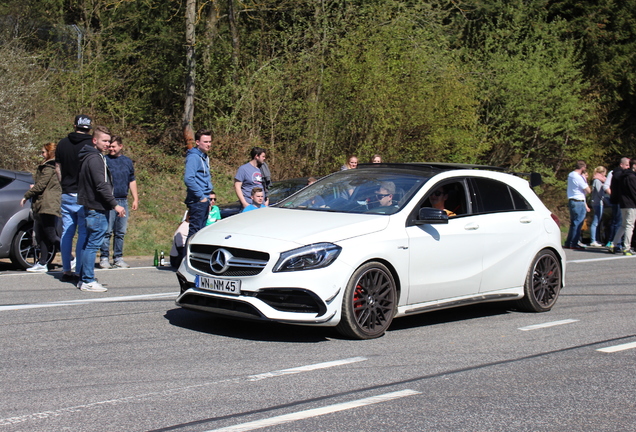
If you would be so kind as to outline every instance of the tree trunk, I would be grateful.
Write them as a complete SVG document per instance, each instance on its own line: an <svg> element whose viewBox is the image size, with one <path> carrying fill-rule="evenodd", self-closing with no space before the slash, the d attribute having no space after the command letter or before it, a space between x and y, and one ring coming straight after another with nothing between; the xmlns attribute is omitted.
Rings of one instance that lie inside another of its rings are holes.
<svg viewBox="0 0 636 432"><path fill-rule="evenodd" d="M206 27L204 38L205 38L203 55L201 57L201 51L199 52L200 58L202 58L204 70L208 70L211 64L212 58L212 49L220 31L218 27L220 14L218 0L210 0L208 7L208 17L206 23Z"/></svg>
<svg viewBox="0 0 636 432"><path fill-rule="evenodd" d="M238 68L239 58L240 40L237 26L236 21L236 14L234 4L234 0L228 0L228 18L230 26L232 41L232 53L233 75L232 73L233 83L236 85L238 81Z"/></svg>
<svg viewBox="0 0 636 432"><path fill-rule="evenodd" d="M315 0L314 17L314 46L318 48L317 53L320 68L319 75L316 80L316 85L310 95L310 99L312 106L312 114L310 120L310 129L313 129L314 143L313 141L314 149L313 155L314 159L312 170L314 172L318 171L326 149L326 143L324 139L324 117L320 108L322 96L322 90L324 74L324 67L325 53L327 42L326 40L325 29L327 17L326 18L324 0Z"/></svg>
<svg viewBox="0 0 636 432"><path fill-rule="evenodd" d="M193 118L194 110L195 80L195 68L196 64L195 51L195 32L196 10L196 0L186 0L186 65L185 100L182 124L184 141L188 149L192 148L194 144Z"/></svg>

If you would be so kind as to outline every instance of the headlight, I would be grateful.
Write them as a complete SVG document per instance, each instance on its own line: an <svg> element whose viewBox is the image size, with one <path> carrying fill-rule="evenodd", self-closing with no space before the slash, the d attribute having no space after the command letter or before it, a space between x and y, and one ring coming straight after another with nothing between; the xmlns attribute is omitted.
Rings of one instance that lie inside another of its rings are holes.
<svg viewBox="0 0 636 432"><path fill-rule="evenodd" d="M321 268L329 266L338 256L342 248L334 244L328 243L317 243L282 253L278 261L274 267L273 272L308 270Z"/></svg>

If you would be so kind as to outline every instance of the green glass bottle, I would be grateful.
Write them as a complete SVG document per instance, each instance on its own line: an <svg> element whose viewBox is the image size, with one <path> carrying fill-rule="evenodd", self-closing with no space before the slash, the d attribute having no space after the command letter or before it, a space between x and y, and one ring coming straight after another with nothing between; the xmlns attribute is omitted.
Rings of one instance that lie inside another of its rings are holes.
<svg viewBox="0 0 636 432"><path fill-rule="evenodd" d="M154 257L154 265L156 268L159 264L158 250L155 250Z"/></svg>

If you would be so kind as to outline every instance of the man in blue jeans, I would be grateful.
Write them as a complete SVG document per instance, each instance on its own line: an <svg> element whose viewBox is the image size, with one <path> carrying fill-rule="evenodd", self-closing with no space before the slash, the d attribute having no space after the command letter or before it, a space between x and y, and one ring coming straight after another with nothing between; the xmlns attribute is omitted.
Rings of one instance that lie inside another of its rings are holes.
<svg viewBox="0 0 636 432"><path fill-rule="evenodd" d="M591 190L587 182L586 175L586 163L580 159L576 164L576 168L568 176L567 190L568 202L570 213L570 225L567 237L564 246L566 248L581 250L586 248L580 243L581 235L581 230L587 213L590 210L586 202L586 194L590 194Z"/></svg>
<svg viewBox="0 0 636 432"><path fill-rule="evenodd" d="M94 130L92 141L92 145L86 145L79 153L81 166L78 181L78 203L84 206L86 226L86 239L82 252L82 264L78 288L83 291L94 292L104 292L108 290L97 282L94 276L95 260L98 251L102 245L108 227L107 212L113 208L119 217L124 217L126 213L124 208L118 205L113 193L112 177L103 155L110 143L111 134L107 128L98 125Z"/></svg>
<svg viewBox="0 0 636 432"><path fill-rule="evenodd" d="M188 234L188 238L193 235L205 226L207 219L210 206L210 195L213 189L211 178L208 153L211 147L212 133L206 129L200 129L195 134L195 138L196 146L189 150L186 155L185 165L184 180L187 190L186 198L184 202L188 207L190 224Z"/></svg>
<svg viewBox="0 0 636 432"><path fill-rule="evenodd" d="M117 217L114 210L107 213L108 227L100 252L100 268L105 269L110 268L109 256L110 240L113 236L113 268L128 268L129 266L123 259L123 253L124 237L127 231L128 211L128 191L130 190L133 200L131 210L137 210L138 206L138 199L137 186L134 171L134 166L132 160L123 154L123 139L119 136L113 136L109 145L106 160L109 169L112 175L113 187L113 193L118 205L122 206L125 210L125 217Z"/></svg>
<svg viewBox="0 0 636 432"><path fill-rule="evenodd" d="M56 162L56 172L62 187L61 208L63 229L60 244L60 249L62 258L63 272L61 280L67 282L77 282L77 277L72 270L81 271L81 247L85 241L86 234L84 222L84 209L77 202L79 167L79 152L86 145L92 145L91 126L91 117L84 115L79 115L75 117L74 131L58 143L55 154ZM77 264L75 270L72 263L72 250L73 240L77 230L76 260Z"/></svg>

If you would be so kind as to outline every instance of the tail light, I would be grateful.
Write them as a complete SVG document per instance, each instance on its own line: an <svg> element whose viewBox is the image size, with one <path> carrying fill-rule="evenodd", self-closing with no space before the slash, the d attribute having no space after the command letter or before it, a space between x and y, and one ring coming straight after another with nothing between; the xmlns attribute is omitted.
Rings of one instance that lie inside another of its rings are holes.
<svg viewBox="0 0 636 432"><path fill-rule="evenodd" d="M550 215L551 217L557 225L558 226L560 227L561 225L560 226L560 221L558 217L554 214L552 212Z"/></svg>

